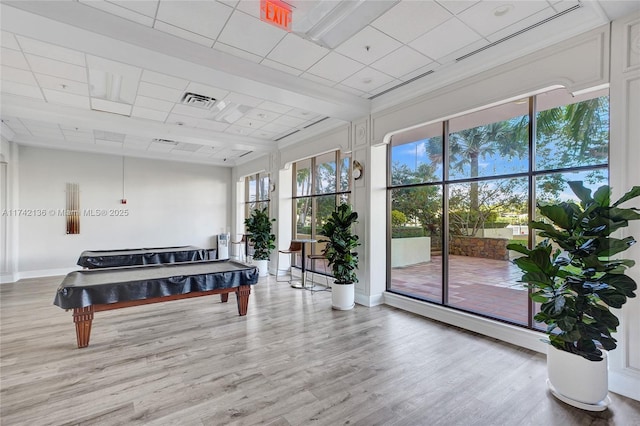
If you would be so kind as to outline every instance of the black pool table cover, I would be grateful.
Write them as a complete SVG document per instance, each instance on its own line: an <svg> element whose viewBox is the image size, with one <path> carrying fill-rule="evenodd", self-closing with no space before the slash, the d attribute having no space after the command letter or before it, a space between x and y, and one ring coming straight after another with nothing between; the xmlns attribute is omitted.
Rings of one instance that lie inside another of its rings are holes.
<svg viewBox="0 0 640 426"><path fill-rule="evenodd" d="M87 306L153 298L195 292L234 288L243 285L255 285L258 281L258 268L253 266L229 260L205 261L125 267L80 270L69 273L59 285L53 304L64 309L82 308Z"/></svg>
<svg viewBox="0 0 640 426"><path fill-rule="evenodd" d="M176 247L141 248L135 249L101 250L90 250L82 252L76 264L89 269L153 264L197 261L206 259L206 250L193 246L180 246Z"/></svg>

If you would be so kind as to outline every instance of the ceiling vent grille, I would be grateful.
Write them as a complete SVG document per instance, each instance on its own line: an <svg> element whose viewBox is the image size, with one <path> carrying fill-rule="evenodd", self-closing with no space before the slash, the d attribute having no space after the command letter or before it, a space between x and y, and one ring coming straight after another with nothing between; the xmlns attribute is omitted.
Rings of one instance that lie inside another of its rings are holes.
<svg viewBox="0 0 640 426"><path fill-rule="evenodd" d="M371 100L383 95L398 88L408 84L414 81L431 74L435 71L434 70L430 70L410 79L397 85L385 90L370 97L367 99Z"/></svg>
<svg viewBox="0 0 640 426"><path fill-rule="evenodd" d="M528 31L533 29L550 21L573 11L578 9L582 7L581 2L572 7L565 10L547 18L534 24L498 40L480 48L476 50L466 54L456 59L456 62L459 62L492 47L508 40Z"/></svg>
<svg viewBox="0 0 640 426"><path fill-rule="evenodd" d="M178 144L178 142L172 140L157 138L156 138L152 140L155 143L159 143L164 144L177 146Z"/></svg>
<svg viewBox="0 0 640 426"><path fill-rule="evenodd" d="M186 92L181 99L181 103L188 106L209 110L213 107L216 102L215 98L190 92Z"/></svg>

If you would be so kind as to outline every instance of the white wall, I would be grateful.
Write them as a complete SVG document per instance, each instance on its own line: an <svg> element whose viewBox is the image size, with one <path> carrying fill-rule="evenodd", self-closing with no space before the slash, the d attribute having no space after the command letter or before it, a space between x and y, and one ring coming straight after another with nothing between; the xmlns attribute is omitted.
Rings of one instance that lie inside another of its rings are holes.
<svg viewBox="0 0 640 426"><path fill-rule="evenodd" d="M19 152L19 192L17 209L45 209L49 214L39 217L19 216L17 228L19 241L18 270L20 277L40 275L75 267L78 256L83 250L188 245L194 245L206 248L215 247L214 236L230 226L231 169L184 163L132 158L126 158L124 162L124 196L127 200L127 205L119 204L123 194L123 158L118 156L80 153L21 146ZM65 208L65 186L67 182L78 183L80 188L80 235L66 235L65 217L48 211ZM84 209L125 211L128 216L90 216Z"/></svg>

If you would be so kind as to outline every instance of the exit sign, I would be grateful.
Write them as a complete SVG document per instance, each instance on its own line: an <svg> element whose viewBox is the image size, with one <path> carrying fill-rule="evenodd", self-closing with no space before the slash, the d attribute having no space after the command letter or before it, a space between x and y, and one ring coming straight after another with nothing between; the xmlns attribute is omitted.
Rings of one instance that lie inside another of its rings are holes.
<svg viewBox="0 0 640 426"><path fill-rule="evenodd" d="M291 31L292 15L291 7L289 5L278 0L260 0L261 20L276 26L290 32Z"/></svg>

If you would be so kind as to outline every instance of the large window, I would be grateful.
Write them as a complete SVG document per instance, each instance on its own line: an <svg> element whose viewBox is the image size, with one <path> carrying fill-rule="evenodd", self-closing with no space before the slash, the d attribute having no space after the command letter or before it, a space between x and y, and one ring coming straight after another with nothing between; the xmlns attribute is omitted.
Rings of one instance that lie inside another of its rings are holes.
<svg viewBox="0 0 640 426"><path fill-rule="evenodd" d="M319 231L336 207L343 202L349 202L350 190L351 163L349 155L334 151L294 163L294 183L293 194L294 222L293 238L309 238L321 241L324 237ZM324 243L318 242L313 244L307 254L318 254L324 249ZM326 265L316 264L306 265L310 269L314 268L320 272L326 271ZM301 266L301 259L296 258L296 266Z"/></svg>
<svg viewBox="0 0 640 426"><path fill-rule="evenodd" d="M268 173L259 173L245 177L245 218L249 217L251 211L258 209L261 210L267 207L268 209L270 200L269 196L270 178Z"/></svg>
<svg viewBox="0 0 640 426"><path fill-rule="evenodd" d="M532 318L536 308L530 301L526 289L517 283L522 273L509 260L518 254L507 251L506 245L513 242L529 245L536 243L535 235L530 235L527 223L538 216L535 207L538 203L569 199L573 195L566 182L579 179L593 189L608 182L609 116L608 91L599 91L573 98L565 89L556 89L537 96L484 109L394 135L389 148L389 207L390 245L387 287L389 291L524 326L535 328Z"/></svg>

